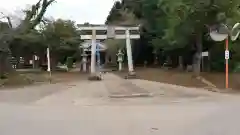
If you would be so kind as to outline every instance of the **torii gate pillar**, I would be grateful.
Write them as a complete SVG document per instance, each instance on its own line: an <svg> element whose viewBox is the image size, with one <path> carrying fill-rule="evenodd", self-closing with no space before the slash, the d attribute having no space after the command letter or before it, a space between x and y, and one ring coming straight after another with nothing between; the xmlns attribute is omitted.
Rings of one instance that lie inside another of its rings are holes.
<svg viewBox="0 0 240 135"><path fill-rule="evenodd" d="M93 29L92 32L92 38L91 53L91 70L90 73L91 71L91 76L96 76L96 30Z"/></svg>
<svg viewBox="0 0 240 135"><path fill-rule="evenodd" d="M132 50L131 41L129 28L128 30L127 28L125 32L126 36L126 45L127 53L128 67L128 76L126 76L126 80L127 78L131 79L129 78L134 78L136 77L136 73L134 72L133 61L132 54Z"/></svg>

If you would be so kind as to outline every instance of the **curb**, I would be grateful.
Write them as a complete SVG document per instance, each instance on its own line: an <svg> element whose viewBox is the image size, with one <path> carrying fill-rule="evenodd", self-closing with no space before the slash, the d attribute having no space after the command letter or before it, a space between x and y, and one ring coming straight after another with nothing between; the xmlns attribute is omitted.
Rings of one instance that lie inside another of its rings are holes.
<svg viewBox="0 0 240 135"><path fill-rule="evenodd" d="M120 95L116 94L117 95L111 95L108 97L113 98L129 98L142 97L151 97L154 95L151 93L135 93L137 94L123 95L118 94Z"/></svg>
<svg viewBox="0 0 240 135"><path fill-rule="evenodd" d="M217 89L219 88L211 87L203 87L203 89L204 89L211 92L216 92L221 93L221 90Z"/></svg>

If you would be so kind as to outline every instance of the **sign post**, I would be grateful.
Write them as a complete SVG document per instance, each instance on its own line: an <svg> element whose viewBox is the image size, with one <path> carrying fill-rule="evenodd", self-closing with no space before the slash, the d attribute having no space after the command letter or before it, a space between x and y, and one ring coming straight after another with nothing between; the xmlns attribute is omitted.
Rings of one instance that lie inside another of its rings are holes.
<svg viewBox="0 0 240 135"><path fill-rule="evenodd" d="M229 81L228 83L229 79L229 77L228 73L229 75L228 66L229 68L228 63L229 57L228 42L228 37L226 38L225 53L225 85L227 90L229 87Z"/></svg>
<svg viewBox="0 0 240 135"><path fill-rule="evenodd" d="M235 41L238 37L240 33L240 23L236 23L231 30L229 29L227 25L223 24L220 24L218 27L210 28L210 34L211 38L215 41L224 41L225 39L225 88L228 89L229 87L229 64L228 66L229 58L229 36L230 36L232 41Z"/></svg>

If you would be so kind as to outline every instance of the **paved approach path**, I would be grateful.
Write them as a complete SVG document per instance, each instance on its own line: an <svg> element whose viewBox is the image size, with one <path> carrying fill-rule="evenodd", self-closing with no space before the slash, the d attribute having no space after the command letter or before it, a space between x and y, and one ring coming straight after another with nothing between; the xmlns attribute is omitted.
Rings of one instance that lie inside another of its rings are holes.
<svg viewBox="0 0 240 135"><path fill-rule="evenodd" d="M12 90L6 90L0 91L0 135L17 135L21 134L28 135L77 135L81 134L92 135L160 135L158 134L170 135L240 135L240 130L239 126L240 122L240 97L238 96L219 94L197 89L187 88L154 82L139 80L123 80L110 73L103 76L104 80L99 82L79 81L68 83L56 84L37 86ZM151 93L151 97L131 98L111 98L112 94L129 95L137 93Z"/></svg>

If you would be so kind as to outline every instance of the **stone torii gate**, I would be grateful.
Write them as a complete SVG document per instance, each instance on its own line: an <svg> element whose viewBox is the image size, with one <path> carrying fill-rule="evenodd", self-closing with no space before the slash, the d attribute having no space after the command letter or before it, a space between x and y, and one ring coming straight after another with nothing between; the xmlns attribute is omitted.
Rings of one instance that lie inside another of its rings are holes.
<svg viewBox="0 0 240 135"><path fill-rule="evenodd" d="M83 25L78 25L78 28L82 31L91 31L91 34L87 35L81 35L81 39L86 40L92 39L91 54L91 56L95 56L96 54L96 40L100 40L111 39L126 39L127 56L128 62L128 68L129 72L128 74L128 78L132 78L135 77L135 71L134 73L132 54L131 39L139 39L140 37L139 30L139 26L135 27L125 26L116 26L98 25L85 26ZM91 77L97 76L96 71L96 57L91 57ZM107 33L105 34L98 34L99 31L107 31ZM132 31L135 31L136 34L131 34Z"/></svg>

